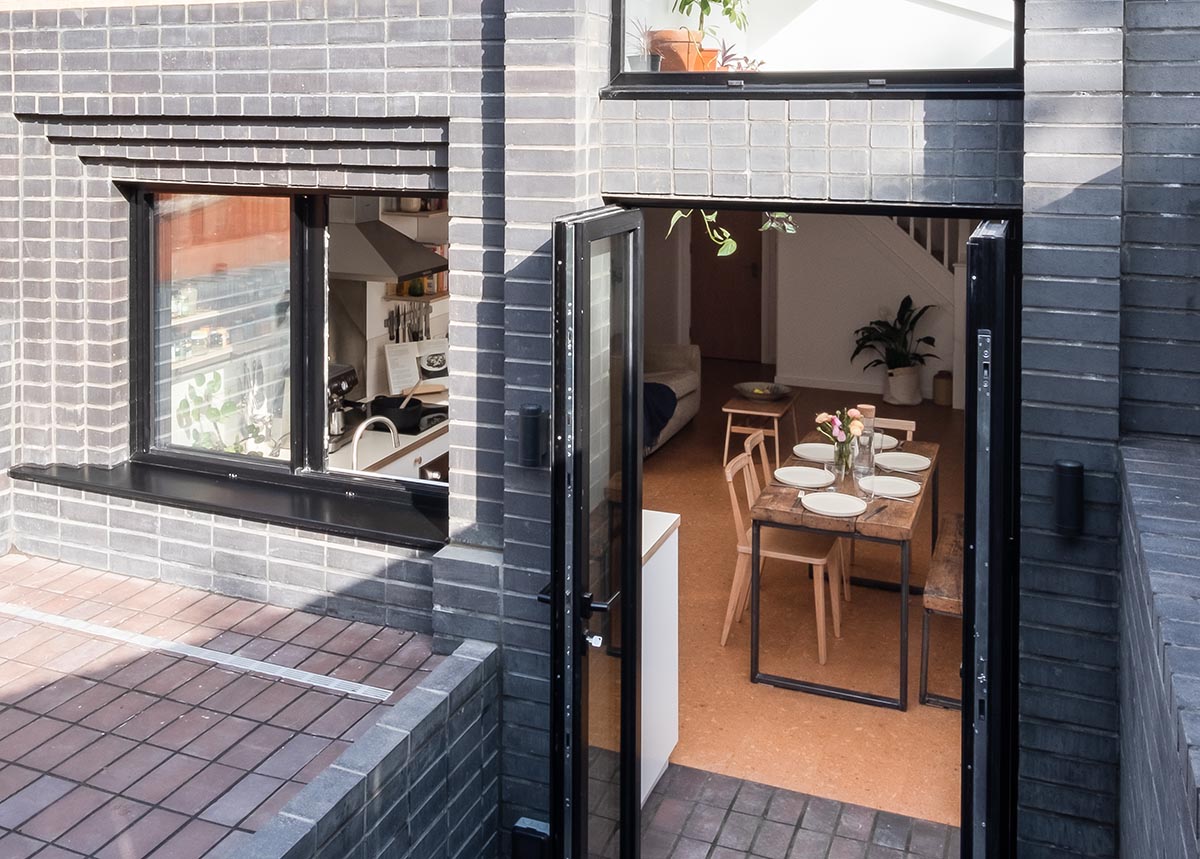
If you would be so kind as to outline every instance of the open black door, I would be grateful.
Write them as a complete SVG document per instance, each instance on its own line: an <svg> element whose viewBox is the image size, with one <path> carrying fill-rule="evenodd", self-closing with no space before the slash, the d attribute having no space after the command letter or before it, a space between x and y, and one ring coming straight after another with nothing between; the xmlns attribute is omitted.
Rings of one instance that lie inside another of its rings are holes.
<svg viewBox="0 0 1200 859"><path fill-rule="evenodd" d="M608 206L555 221L554 230L555 333L554 407L552 623L553 721L552 725L551 834L556 859L638 859L640 831L639 741L639 628L633 620L640 616L642 441L642 213Z"/></svg>
<svg viewBox="0 0 1200 859"><path fill-rule="evenodd" d="M964 546L964 604L965 618L963 687L964 745L964 796L962 838L964 859L1000 859L1014 854L1013 821L1016 757L1016 650L1018 490L1017 469L1019 378L1017 323L1019 317L1018 240L1009 221L983 221L973 233L967 244L967 338L974 357L967 361L968 418L966 432Z"/></svg>

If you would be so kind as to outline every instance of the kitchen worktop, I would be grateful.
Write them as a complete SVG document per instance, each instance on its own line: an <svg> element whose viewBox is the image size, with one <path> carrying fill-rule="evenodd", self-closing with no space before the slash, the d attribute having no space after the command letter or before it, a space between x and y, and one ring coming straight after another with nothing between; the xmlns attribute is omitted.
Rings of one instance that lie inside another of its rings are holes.
<svg viewBox="0 0 1200 859"><path fill-rule="evenodd" d="M679 529L681 518L679 514L643 509L642 532L642 561L644 566L650 560L672 534Z"/></svg>
<svg viewBox="0 0 1200 859"><path fill-rule="evenodd" d="M449 422L443 421L415 435L400 434L398 447L393 445L391 433L384 429L380 431L370 429L363 433L359 446L359 467L356 473L375 474L390 462L429 445L449 432ZM340 471L352 471L353 444L348 443L328 455L328 468ZM430 461L437 454L425 458Z"/></svg>

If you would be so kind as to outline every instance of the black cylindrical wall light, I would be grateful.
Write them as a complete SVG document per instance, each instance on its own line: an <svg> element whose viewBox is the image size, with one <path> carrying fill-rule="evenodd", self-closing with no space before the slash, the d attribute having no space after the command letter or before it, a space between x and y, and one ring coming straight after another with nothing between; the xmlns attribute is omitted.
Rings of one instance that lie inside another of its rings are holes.
<svg viewBox="0 0 1200 859"><path fill-rule="evenodd" d="M548 458L547 432L548 426L547 414L541 406L534 404L525 404L520 407L518 418L518 464L523 467L538 467L544 465Z"/></svg>
<svg viewBox="0 0 1200 859"><path fill-rule="evenodd" d="M1054 463L1055 519L1056 530L1060 535L1074 537L1082 534L1084 514L1084 468L1081 462L1069 460L1059 460Z"/></svg>

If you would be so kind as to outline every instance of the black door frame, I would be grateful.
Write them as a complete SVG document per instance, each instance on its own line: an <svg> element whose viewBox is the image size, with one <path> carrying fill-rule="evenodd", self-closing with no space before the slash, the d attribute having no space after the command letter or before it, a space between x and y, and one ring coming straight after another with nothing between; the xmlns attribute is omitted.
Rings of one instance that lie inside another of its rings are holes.
<svg viewBox="0 0 1200 859"><path fill-rule="evenodd" d="M665 198L632 196L605 196L604 203L635 209L645 208L774 211L804 214L954 218L1008 221L1010 228L1004 279L1011 288L996 297L994 329L1003 333L997 345L1005 350L1006 395L999 405L1008 439L993 472L1004 488L1009 503L992 515L992 530L1004 544L1007 572L1016 570L1019 558L1019 517L1018 513L1020 408L1021 210L1015 207L819 202L784 200ZM993 728L989 738L989 788L987 819L989 857L1014 856L1016 845L1018 686L1018 576L1007 575L1001 605L991 605L989 625L993 632L991 681L1001 703L1000 712L991 712ZM976 628L974 605L964 596L964 615L962 699L962 839L964 859L972 855L973 797L969 766L973 758L973 742L975 683L969 667L974 657L969 631ZM552 832L563 831L557 798L564 787L557 767L552 765ZM562 608L560 600L553 608L554 643L560 641ZM552 762L562 753L562 734L556 727L552 729ZM641 812L638 795L621 798L634 814ZM562 463L555 462L555 488L564 477ZM554 672L561 670L557 645L551 658ZM622 749L622 756L631 755L636 768L638 749ZM556 353L555 389L561 389ZM636 843L626 857L639 857ZM556 407L555 432L559 432L559 411ZM623 695L622 730L627 716ZM562 533L555 524L554 538L557 542ZM633 624L622 624L625 638ZM555 271L556 287L561 273ZM561 857L561 846L554 853Z"/></svg>
<svg viewBox="0 0 1200 859"><path fill-rule="evenodd" d="M579 314L588 312L591 286L588 277L579 282L580 270L590 272L590 249L593 241L632 232L631 265L626 306L628 338L639 347L625 349L621 414L634 416L622 423L622 474L635 477L621 482L621 512L642 508L642 288L643 252L640 211L589 211L592 216L571 224L555 221L554 247L566 250L569 258L554 260L554 382L551 547L569 556L572 572L586 571L588 550L586 521L591 508L586 499L589 460L588 435L569 420L570 415L590 413L590 388L574 382L589 375L590 337L587 324L568 347L568 332L575 328ZM552 572L550 590L551 618L552 720L551 743L551 838L554 856L564 856L568 845L579 859L586 855L586 828L567 827L566 797L570 796L587 819L587 710L582 693L588 681L584 624L593 611L608 611L611 604L596 603L582 587L571 587L572 608L568 610L567 596ZM623 515L618 562L623 575L618 594L620 622L620 693L619 806L621 855L635 858L640 855L640 827L628 824L640 817L640 654L639 623L641 600L641 517ZM577 288L567 314L561 297L573 279ZM574 714L579 736L565 728L565 709ZM574 447L569 469L564 450L568 442ZM569 673L570 700L560 700ZM575 657L568 659L564 647L574 648ZM569 231L575 243L566 242Z"/></svg>

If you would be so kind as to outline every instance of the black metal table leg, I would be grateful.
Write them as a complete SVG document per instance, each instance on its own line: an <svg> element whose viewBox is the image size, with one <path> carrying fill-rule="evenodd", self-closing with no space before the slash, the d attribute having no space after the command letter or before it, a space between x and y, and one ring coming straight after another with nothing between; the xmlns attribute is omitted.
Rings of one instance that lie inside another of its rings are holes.
<svg viewBox="0 0 1200 859"><path fill-rule="evenodd" d="M900 617L900 641L899 668L900 686L898 703L900 711L906 711L908 696L908 678L909 656L908 640L909 634L909 582L911 549L909 541L900 543L901 554Z"/></svg>
<svg viewBox="0 0 1200 859"><path fill-rule="evenodd" d="M761 526L758 521L752 521L751 583L751 653L750 680L754 683L758 682L759 670L760 596L760 534Z"/></svg>
<svg viewBox="0 0 1200 859"><path fill-rule="evenodd" d="M867 692L801 680L760 671L760 551L761 527L776 527L788 530L812 533L830 533L822 530L753 520L751 532L751 682L764 684L852 702L893 709L903 710L907 708L908 661L908 619L910 543L880 538L866 537L859 535L858 539L892 545L899 545L901 549L900 613L901 633L901 647L899 671L900 688L898 697L889 697Z"/></svg>

